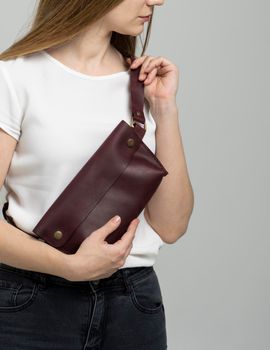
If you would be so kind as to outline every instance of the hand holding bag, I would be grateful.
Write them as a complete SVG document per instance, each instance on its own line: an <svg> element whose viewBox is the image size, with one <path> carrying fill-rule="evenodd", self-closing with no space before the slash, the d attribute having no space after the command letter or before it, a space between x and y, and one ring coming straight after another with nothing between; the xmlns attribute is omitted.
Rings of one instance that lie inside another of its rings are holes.
<svg viewBox="0 0 270 350"><path fill-rule="evenodd" d="M117 229L107 236L106 240L109 244L116 242L126 231L130 222L140 214L158 187L162 179L168 172L155 155L142 140L145 133L145 118L143 110L144 102L144 83L138 80L140 66L130 71L130 89L132 116L130 125L123 120L114 128L110 134L65 188L48 209L34 228L33 231L47 243L67 254L72 254L76 252L83 240L117 214L121 216L121 222ZM135 58L135 57L131 57L131 64Z"/></svg>

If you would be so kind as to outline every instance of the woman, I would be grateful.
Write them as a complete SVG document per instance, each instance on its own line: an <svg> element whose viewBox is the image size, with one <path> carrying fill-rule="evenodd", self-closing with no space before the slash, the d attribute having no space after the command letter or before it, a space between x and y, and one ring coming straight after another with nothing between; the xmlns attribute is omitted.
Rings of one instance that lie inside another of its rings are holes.
<svg viewBox="0 0 270 350"><path fill-rule="evenodd" d="M5 181L7 205L2 211L6 219L0 221L0 342L3 349L17 350L46 349L160 350L167 348L165 313L159 282L153 266L159 250L164 243L174 243L186 231L193 204L193 194L188 175L180 134L176 96L178 85L178 68L166 58L142 55L130 66L131 60L124 58L135 54L137 36L143 31L146 20L141 17L151 15L146 38L147 43L155 5L163 5L163 0L70 0L62 1L40 0L30 32L0 55L0 187ZM42 241L31 230L55 199L122 118L130 122L129 95L129 70L140 66L140 79L144 82L146 123L147 129L143 140L155 154L169 172L139 217L133 220L121 240L113 244L106 244L105 239L120 224L113 218L85 239L75 254L65 254Z"/></svg>

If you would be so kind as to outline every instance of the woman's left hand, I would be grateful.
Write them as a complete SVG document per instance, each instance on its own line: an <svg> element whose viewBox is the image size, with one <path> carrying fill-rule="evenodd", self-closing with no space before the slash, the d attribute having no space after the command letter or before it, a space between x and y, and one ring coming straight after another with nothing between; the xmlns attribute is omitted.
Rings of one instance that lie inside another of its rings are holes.
<svg viewBox="0 0 270 350"><path fill-rule="evenodd" d="M144 82L144 96L148 101L150 105L155 109L159 109L165 106L172 105L176 103L176 97L179 81L179 72L178 67L167 59L163 57L142 56L135 59L130 67L131 69L136 68L141 65L139 76L139 80Z"/></svg>

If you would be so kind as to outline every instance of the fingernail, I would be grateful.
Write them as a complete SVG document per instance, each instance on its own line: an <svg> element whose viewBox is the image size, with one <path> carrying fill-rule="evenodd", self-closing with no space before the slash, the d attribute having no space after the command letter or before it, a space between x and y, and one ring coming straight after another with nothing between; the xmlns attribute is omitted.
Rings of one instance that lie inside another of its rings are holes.
<svg viewBox="0 0 270 350"><path fill-rule="evenodd" d="M120 216L118 215L114 217L113 220L116 224L117 223L120 221Z"/></svg>

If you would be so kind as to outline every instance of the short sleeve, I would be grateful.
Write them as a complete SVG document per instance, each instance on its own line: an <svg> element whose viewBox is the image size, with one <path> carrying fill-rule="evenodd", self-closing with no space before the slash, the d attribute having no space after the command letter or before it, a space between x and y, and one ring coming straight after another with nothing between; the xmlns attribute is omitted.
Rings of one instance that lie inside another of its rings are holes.
<svg viewBox="0 0 270 350"><path fill-rule="evenodd" d="M4 64L6 63L4 61L0 61L0 128L1 128L10 135L14 137L18 141L21 134L21 128L22 114L14 87Z"/></svg>

